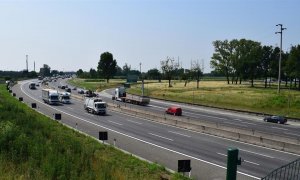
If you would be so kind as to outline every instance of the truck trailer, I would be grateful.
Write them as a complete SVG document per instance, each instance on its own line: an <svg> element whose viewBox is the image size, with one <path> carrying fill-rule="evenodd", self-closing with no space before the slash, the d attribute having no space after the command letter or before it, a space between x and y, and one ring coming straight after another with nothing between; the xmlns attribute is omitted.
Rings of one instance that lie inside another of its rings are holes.
<svg viewBox="0 0 300 180"><path fill-rule="evenodd" d="M89 112L93 114L100 114L104 115L106 114L106 110L107 104L106 102L103 102L101 98L86 98L84 104L84 109Z"/></svg>
<svg viewBox="0 0 300 180"><path fill-rule="evenodd" d="M146 96L127 95L125 87L119 87L115 89L115 93L113 97L114 100L120 101L128 103L140 105L144 105L144 106L149 104L150 102L150 98Z"/></svg>
<svg viewBox="0 0 300 180"><path fill-rule="evenodd" d="M42 92L42 98L45 103L52 104L59 104L59 95L57 90L49 89L43 89Z"/></svg>

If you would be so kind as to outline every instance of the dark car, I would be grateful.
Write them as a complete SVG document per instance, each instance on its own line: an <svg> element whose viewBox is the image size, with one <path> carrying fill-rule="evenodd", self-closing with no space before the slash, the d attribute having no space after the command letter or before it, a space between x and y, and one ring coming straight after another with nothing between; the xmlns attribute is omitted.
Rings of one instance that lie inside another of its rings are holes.
<svg viewBox="0 0 300 180"><path fill-rule="evenodd" d="M84 94L84 90L80 89L78 89L77 93L78 91L78 94Z"/></svg>
<svg viewBox="0 0 300 180"><path fill-rule="evenodd" d="M181 116L182 114L182 109L180 107L172 106L170 107L166 110L167 115L168 114L173 114L171 115Z"/></svg>
<svg viewBox="0 0 300 180"><path fill-rule="evenodd" d="M284 124L288 121L287 120L285 117L281 116L267 116L266 118L265 116L263 120L266 122L271 122L280 124Z"/></svg>
<svg viewBox="0 0 300 180"><path fill-rule="evenodd" d="M71 88L66 88L65 90L66 92L70 92L71 94Z"/></svg>

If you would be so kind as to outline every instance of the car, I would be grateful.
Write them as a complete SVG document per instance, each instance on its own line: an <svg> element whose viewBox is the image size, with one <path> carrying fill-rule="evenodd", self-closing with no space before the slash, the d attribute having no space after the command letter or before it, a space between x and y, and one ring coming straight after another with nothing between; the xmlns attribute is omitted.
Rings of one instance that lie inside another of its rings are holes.
<svg viewBox="0 0 300 180"><path fill-rule="evenodd" d="M266 122L271 122L280 124L284 124L287 123L287 119L285 117L281 116L267 116L262 119Z"/></svg>
<svg viewBox="0 0 300 180"><path fill-rule="evenodd" d="M78 89L77 93L78 91L78 94L84 94L84 90L80 89Z"/></svg>
<svg viewBox="0 0 300 180"><path fill-rule="evenodd" d="M168 108L165 112L165 113L170 114L177 116L181 116L182 114L182 109L179 107L176 106L172 106Z"/></svg>
<svg viewBox="0 0 300 180"><path fill-rule="evenodd" d="M62 87L61 85L61 89L65 89L67 88L63 85Z"/></svg>
<svg viewBox="0 0 300 180"><path fill-rule="evenodd" d="M66 88L65 91L71 93L71 88Z"/></svg>
<svg viewBox="0 0 300 180"><path fill-rule="evenodd" d="M72 90L77 90L77 87L73 87Z"/></svg>

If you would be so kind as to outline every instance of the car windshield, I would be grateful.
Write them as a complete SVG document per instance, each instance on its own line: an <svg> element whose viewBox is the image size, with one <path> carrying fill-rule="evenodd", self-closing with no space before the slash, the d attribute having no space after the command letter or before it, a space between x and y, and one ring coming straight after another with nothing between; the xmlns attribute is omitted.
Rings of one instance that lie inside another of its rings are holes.
<svg viewBox="0 0 300 180"><path fill-rule="evenodd" d="M71 98L68 96L63 96L62 99L66 99L67 100Z"/></svg>
<svg viewBox="0 0 300 180"><path fill-rule="evenodd" d="M96 104L94 105L98 108L105 108L107 106L104 104Z"/></svg>
<svg viewBox="0 0 300 180"><path fill-rule="evenodd" d="M51 98L49 99L54 100L58 100L58 96L54 95L53 95L49 97Z"/></svg>

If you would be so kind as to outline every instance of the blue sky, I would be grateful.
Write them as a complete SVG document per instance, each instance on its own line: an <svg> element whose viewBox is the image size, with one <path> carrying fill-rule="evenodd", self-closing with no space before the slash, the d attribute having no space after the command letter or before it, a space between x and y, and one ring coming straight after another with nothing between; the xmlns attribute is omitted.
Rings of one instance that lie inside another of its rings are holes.
<svg viewBox="0 0 300 180"><path fill-rule="evenodd" d="M126 62L134 69L139 70L139 63L142 62L142 71L146 71L152 68L160 68L160 61L165 60L167 56L172 57L180 62L184 68L189 68L191 60L204 62L205 72L210 72L210 59L214 51L212 42L216 40L228 40L244 38L260 42L264 45L270 45L275 46L279 45L280 37L274 33L280 29L274 25L281 23L288 29L283 32L283 48L286 52L293 45L300 44L300 0L294 0L100 0L96 1L80 0L38 0L6 1L0 0L0 70L22 70L26 68L26 53L29 57L29 70L33 70L33 62L35 61L37 71L44 64L48 64L53 69L64 71L76 71L80 68L87 71L91 68L96 69L101 53L108 51L112 53L121 68Z"/></svg>

